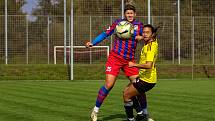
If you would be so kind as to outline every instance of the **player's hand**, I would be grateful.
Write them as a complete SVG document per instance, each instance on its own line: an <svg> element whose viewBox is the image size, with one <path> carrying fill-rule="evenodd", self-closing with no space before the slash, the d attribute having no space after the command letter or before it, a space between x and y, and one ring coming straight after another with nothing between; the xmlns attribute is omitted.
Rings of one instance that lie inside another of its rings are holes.
<svg viewBox="0 0 215 121"><path fill-rule="evenodd" d="M143 36L138 35L134 38L137 40L139 40L137 41L143 40Z"/></svg>
<svg viewBox="0 0 215 121"><path fill-rule="evenodd" d="M86 48L89 48L93 46L93 44L92 43L88 41L88 42L85 43Z"/></svg>
<svg viewBox="0 0 215 121"><path fill-rule="evenodd" d="M129 62L128 65L128 67L133 67L137 64L133 62Z"/></svg>

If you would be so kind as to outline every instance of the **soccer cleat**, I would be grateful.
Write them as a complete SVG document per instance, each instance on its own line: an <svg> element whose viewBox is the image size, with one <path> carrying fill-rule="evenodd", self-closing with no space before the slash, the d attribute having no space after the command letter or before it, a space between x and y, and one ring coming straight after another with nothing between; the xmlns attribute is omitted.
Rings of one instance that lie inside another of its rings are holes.
<svg viewBox="0 0 215 121"><path fill-rule="evenodd" d="M135 118L128 118L127 121L136 121Z"/></svg>
<svg viewBox="0 0 215 121"><path fill-rule="evenodd" d="M148 121L155 121L153 119L149 118L148 117Z"/></svg>
<svg viewBox="0 0 215 121"><path fill-rule="evenodd" d="M150 119L148 114L137 114L136 119L136 121L149 121L149 119Z"/></svg>
<svg viewBox="0 0 215 121"><path fill-rule="evenodd" d="M137 121L155 121L151 118L150 118L148 114L145 114L141 115L137 115L136 120Z"/></svg>
<svg viewBox="0 0 215 121"><path fill-rule="evenodd" d="M91 114L91 117L92 121L97 121L97 115L98 113L93 110Z"/></svg>

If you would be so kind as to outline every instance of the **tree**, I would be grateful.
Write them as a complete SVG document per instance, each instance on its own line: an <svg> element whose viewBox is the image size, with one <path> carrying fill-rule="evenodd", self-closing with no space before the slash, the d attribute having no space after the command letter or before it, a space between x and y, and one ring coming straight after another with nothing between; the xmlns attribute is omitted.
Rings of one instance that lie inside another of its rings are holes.
<svg viewBox="0 0 215 121"><path fill-rule="evenodd" d="M7 18L8 22L7 24L8 42L8 48L9 58L15 56L10 53L11 51L16 52L18 52L23 46L22 41L24 40L23 37L24 35L23 28L25 32L25 17L10 16L13 15L23 15L22 10L21 12L21 8L25 3L25 1L23 0L7 0L7 14L8 14ZM5 35L5 15L5 0L1 0L0 3L0 15L4 15L2 16L0 16L0 45L4 45ZM0 57L4 57L4 53L0 53ZM18 43L17 40L20 40ZM1 48L0 48L0 49L4 50ZM5 46L0 46L3 47ZM2 59L3 61L3 58Z"/></svg>
<svg viewBox="0 0 215 121"><path fill-rule="evenodd" d="M21 7L26 3L25 0L7 0L7 3L8 15L16 15L17 14L18 15L23 14L21 10ZM4 15L5 13L5 0L1 0L0 3L0 15Z"/></svg>

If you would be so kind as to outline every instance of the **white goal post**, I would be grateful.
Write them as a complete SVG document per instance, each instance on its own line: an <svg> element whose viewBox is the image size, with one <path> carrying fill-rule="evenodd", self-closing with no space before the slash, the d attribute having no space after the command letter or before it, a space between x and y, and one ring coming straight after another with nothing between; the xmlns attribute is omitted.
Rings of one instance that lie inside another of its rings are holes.
<svg viewBox="0 0 215 121"><path fill-rule="evenodd" d="M63 51L64 47L65 46L54 46L54 64L58 63L57 62L57 52L58 50L56 49L62 49ZM108 58L109 54L109 46L93 46L92 49L95 48L105 48L106 50L106 54ZM78 48L83 48L90 49L85 47L86 46L73 46L73 49ZM70 53L70 46L66 46L66 52L69 52ZM88 51L83 51L86 52L94 52L90 50L86 50ZM79 52L82 53L84 52ZM68 48L69 50L67 50Z"/></svg>

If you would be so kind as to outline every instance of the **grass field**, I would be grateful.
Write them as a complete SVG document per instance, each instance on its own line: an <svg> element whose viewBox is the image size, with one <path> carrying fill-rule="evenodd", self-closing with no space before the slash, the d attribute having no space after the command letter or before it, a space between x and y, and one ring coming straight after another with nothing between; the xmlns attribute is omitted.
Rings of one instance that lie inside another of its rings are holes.
<svg viewBox="0 0 215 121"><path fill-rule="evenodd" d="M0 81L0 121L89 121L90 110L94 105L98 89L104 83L100 81L32 81ZM184 80L159 80L158 84L147 94L149 106L148 106L151 117L156 121L215 121L215 79L210 79L188 80L182 79ZM104 103L99 114L99 121L122 121L125 117L122 100L122 91L128 80L119 80Z"/></svg>

